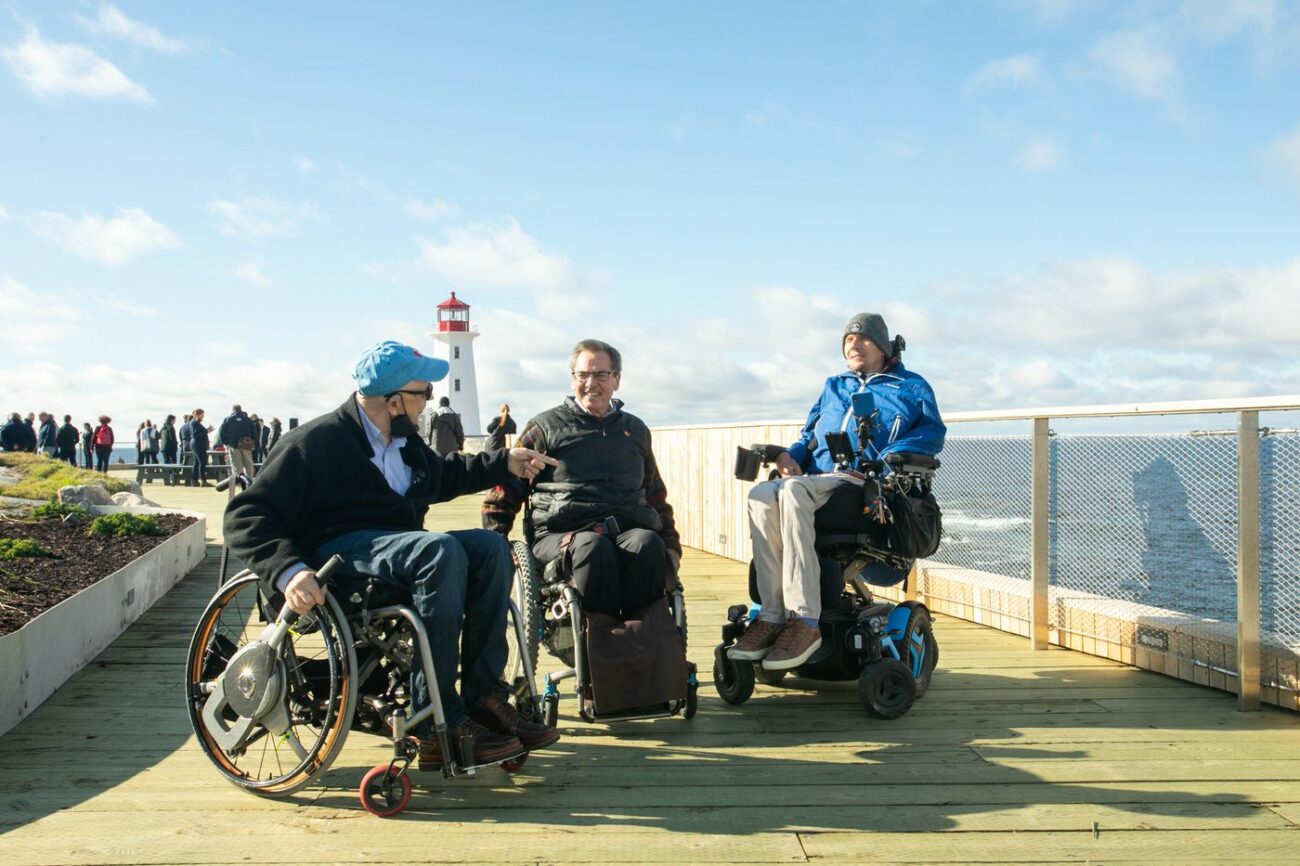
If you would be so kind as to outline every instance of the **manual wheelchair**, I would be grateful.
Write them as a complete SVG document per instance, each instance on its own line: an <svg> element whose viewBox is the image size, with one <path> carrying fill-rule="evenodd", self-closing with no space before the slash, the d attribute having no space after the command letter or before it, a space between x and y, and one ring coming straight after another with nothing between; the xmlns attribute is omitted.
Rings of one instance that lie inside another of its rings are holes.
<svg viewBox="0 0 1300 866"><path fill-rule="evenodd" d="M914 560L892 549L887 525L863 508L870 493L928 497L939 460L920 454L888 454L885 461L855 460L844 451L847 436L829 445L845 465L851 461L865 477L864 485L843 484L814 516L815 547L821 566L821 645L806 662L793 671L796 677L814 680L856 680L859 701L875 717L892 720L905 714L929 686L939 656L928 609L916 600L895 604L874 599L870 587L905 584ZM730 606L720 642L715 648L713 677L722 700L737 706L752 696L756 681L776 686L789 671L764 669L761 661L733 660L726 652L758 617L761 602L753 562L748 570L750 603ZM784 449L771 445L756 445L737 454L736 478L753 482L759 466L771 464Z"/></svg>
<svg viewBox="0 0 1300 866"><path fill-rule="evenodd" d="M681 715L688 720L695 715L698 703L698 681L695 663L685 661L686 609L681 586L670 574L666 608L677 633L656 648L681 654L683 676L662 702L626 707L602 704L602 683L597 680L588 651L589 615L583 611L581 594L573 584L561 558L542 565L532 553L533 532L531 514L525 509L523 531L526 541L513 541L511 547L516 567L513 600L519 611L524 639L519 642L520 656L507 667L507 674L536 669L541 645L565 666L544 676L545 684L536 704L542 722L550 727L557 724L561 682L572 679L579 715L584 721L604 723ZM523 683L518 675L514 679L517 703L521 705L533 694L531 673L526 673L529 682ZM618 534L617 522L611 517L600 523L602 533ZM675 658L667 658L664 664L675 665ZM671 646L679 635L679 650Z"/></svg>
<svg viewBox="0 0 1300 866"><path fill-rule="evenodd" d="M244 570L222 585L207 605L192 639L185 667L188 714L202 750L228 780L252 793L278 797L297 791L324 773L338 756L351 729L391 737L394 757L366 772L359 786L361 804L368 812L385 818L403 811L411 798L412 784L407 771L419 748L407 731L430 717L445 760L441 771L447 779L475 775L471 742L453 742L441 704L427 631L406 596L370 580L364 591L341 600L327 590L326 603L299 617L286 607L277 615L270 609L255 574ZM430 706L413 712L408 688L411 667L421 664L431 696ZM521 713L530 713L540 704L532 688L532 664L523 658ZM525 751L497 763L511 773L521 769L529 754ZM525 643L519 609L510 605L515 644ZM316 573L323 587L342 561L335 557Z"/></svg>

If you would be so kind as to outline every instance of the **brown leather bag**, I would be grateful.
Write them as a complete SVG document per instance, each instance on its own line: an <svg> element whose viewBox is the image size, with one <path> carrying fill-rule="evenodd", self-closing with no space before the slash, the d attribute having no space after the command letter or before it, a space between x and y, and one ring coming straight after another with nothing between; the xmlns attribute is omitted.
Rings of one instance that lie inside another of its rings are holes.
<svg viewBox="0 0 1300 866"><path fill-rule="evenodd" d="M624 621L606 614L589 612L584 615L588 668L590 673L591 695L596 714L606 715L685 699L687 691L687 672L684 638L675 623L667 599L659 599L637 612L637 618Z"/></svg>

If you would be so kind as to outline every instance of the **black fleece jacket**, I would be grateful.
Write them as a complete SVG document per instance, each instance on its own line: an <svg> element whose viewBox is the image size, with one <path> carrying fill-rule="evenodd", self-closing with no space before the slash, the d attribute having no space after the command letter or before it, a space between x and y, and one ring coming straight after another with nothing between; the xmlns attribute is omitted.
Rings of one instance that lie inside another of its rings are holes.
<svg viewBox="0 0 1300 866"><path fill-rule="evenodd" d="M440 457L415 436L409 436L400 454L412 471L412 485L404 497L394 492L372 460L374 454L361 421L360 409L353 394L336 411L319 417L284 435L248 489L234 497L224 519L225 540L234 554L260 577L269 595L275 595L274 582L285 569L300 561L318 567L313 552L327 540L359 529L409 531L421 529L429 505L500 484L508 479L508 452Z"/></svg>

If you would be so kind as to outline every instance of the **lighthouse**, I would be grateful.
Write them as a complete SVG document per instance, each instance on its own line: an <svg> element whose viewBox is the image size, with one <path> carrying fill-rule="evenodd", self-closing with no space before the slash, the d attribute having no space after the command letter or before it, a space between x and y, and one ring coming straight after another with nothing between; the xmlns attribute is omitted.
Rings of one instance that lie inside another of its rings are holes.
<svg viewBox="0 0 1300 866"><path fill-rule="evenodd" d="M447 378L440 384L451 404L451 408L460 414L466 436L481 435L474 357L472 342L480 334L470 326L469 315L470 306L457 298L454 291L449 298L437 306L437 320L430 330L430 335L439 343L445 345L446 353L440 356L447 360L450 368Z"/></svg>

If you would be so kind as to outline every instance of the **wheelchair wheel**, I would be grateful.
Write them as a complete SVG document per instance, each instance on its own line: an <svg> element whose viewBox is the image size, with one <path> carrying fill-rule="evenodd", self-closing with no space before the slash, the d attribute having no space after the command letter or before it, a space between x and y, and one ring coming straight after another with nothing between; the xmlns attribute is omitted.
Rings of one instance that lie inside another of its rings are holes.
<svg viewBox="0 0 1300 866"><path fill-rule="evenodd" d="M558 710L559 696L555 694L547 694L544 698L542 723L548 727L554 728L558 721Z"/></svg>
<svg viewBox="0 0 1300 866"><path fill-rule="evenodd" d="M698 710L698 683L694 682L688 684L688 689L683 714L683 718L688 719L694 718Z"/></svg>
<svg viewBox="0 0 1300 866"><path fill-rule="evenodd" d="M276 649L266 642L275 625L262 622L258 579L251 574L228 581L209 602L193 634L186 665L187 704L190 721L205 754L229 781L258 795L277 796L294 792L325 771L341 751L353 718L356 698L356 662L351 632L333 596L298 621Z"/></svg>
<svg viewBox="0 0 1300 866"><path fill-rule="evenodd" d="M873 661L864 668L858 680L857 688L859 699L867 710L875 717L890 720L901 717L911 708L916 696L916 682L908 668L900 661L886 658Z"/></svg>
<svg viewBox="0 0 1300 866"><path fill-rule="evenodd" d="M533 557L527 543L515 540L511 545L512 556L516 569L512 597L520 612L520 624L525 637L525 649L532 669L536 672L539 654L539 646L543 629L541 591L541 566ZM521 649L516 643L512 626L509 642L511 648L506 670L506 679L510 681L524 673L521 661Z"/></svg>
<svg viewBox="0 0 1300 866"><path fill-rule="evenodd" d="M930 617L925 609L919 606L912 608L903 636L900 651L903 663L909 668L916 682L916 695L918 699L926 693L938 660L938 646L934 637Z"/></svg>
<svg viewBox="0 0 1300 866"><path fill-rule="evenodd" d="M747 661L737 661L727 658L725 648L720 647L715 652L715 661L713 671L714 684L720 696L727 703L733 705L742 704L751 697L754 689L754 663Z"/></svg>
<svg viewBox="0 0 1300 866"><path fill-rule="evenodd" d="M388 817L398 814L406 808L412 796L412 782L407 774L387 764L380 764L371 769L363 778L359 787L360 802L366 811L379 817Z"/></svg>
<svg viewBox="0 0 1300 866"><path fill-rule="evenodd" d="M789 671L785 669L775 670L769 670L763 667L761 660L752 662L753 671L755 679L760 683L767 686L775 686L781 683Z"/></svg>

